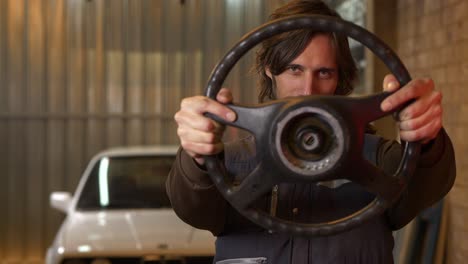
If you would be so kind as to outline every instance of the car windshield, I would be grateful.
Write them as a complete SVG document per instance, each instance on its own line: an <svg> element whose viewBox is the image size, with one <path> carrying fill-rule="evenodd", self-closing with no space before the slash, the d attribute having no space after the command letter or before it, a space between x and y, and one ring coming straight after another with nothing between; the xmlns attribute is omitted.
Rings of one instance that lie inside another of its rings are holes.
<svg viewBox="0 0 468 264"><path fill-rule="evenodd" d="M93 168L91 173L86 182L77 204L77 210L125 209L158 208L170 208L171 206L165 190L165 181L174 160L174 156L128 156L126 157L103 157Z"/></svg>

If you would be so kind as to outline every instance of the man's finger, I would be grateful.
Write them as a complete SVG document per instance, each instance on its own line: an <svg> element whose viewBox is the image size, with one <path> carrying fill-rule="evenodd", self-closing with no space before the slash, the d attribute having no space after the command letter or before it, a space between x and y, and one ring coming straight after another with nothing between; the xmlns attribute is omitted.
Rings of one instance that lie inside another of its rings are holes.
<svg viewBox="0 0 468 264"><path fill-rule="evenodd" d="M400 87L400 85L397 79L394 75L390 74L387 74L384 79L383 84L383 90L388 92L392 92L396 90Z"/></svg>
<svg viewBox="0 0 468 264"><path fill-rule="evenodd" d="M188 109L194 112L201 114L208 112L228 121L231 122L235 121L236 117L235 112L226 106L216 101L204 96L200 96L193 99L186 99L182 100L181 107L183 109Z"/></svg>

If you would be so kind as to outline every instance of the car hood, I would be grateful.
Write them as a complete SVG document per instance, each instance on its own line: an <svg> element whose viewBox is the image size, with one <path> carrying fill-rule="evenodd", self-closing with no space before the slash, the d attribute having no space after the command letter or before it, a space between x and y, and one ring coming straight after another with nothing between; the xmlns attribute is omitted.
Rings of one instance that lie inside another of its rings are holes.
<svg viewBox="0 0 468 264"><path fill-rule="evenodd" d="M120 210L101 212L75 212L67 217L61 231L61 243L65 252L81 254L88 252L99 255L99 252L106 255L116 252L120 255L147 253L158 254L167 253L197 255L214 255L214 238L210 232L193 228L180 220L171 209L159 209L157 210Z"/></svg>

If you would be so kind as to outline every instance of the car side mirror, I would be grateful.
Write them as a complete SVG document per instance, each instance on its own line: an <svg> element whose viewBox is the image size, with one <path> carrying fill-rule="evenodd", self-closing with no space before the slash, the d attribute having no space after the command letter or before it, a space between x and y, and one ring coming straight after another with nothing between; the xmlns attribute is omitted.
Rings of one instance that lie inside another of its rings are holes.
<svg viewBox="0 0 468 264"><path fill-rule="evenodd" d="M52 192L50 196L50 206L54 208L65 213L67 213L71 203L72 197L70 193L68 192Z"/></svg>

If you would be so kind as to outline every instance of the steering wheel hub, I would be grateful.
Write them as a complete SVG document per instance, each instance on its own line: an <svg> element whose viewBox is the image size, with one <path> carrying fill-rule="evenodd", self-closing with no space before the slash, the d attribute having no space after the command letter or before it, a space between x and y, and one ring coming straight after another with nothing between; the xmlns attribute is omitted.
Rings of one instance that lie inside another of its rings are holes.
<svg viewBox="0 0 468 264"><path fill-rule="evenodd" d="M277 122L277 128L275 138L275 145L280 160L288 169L302 175L310 176L323 174L335 167L343 153L345 141L342 128L335 117L322 109L310 106L305 106L288 112L283 118Z"/></svg>

